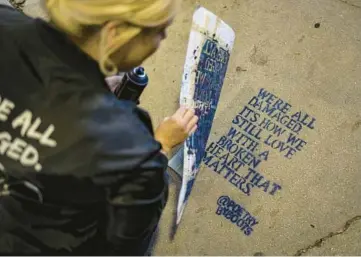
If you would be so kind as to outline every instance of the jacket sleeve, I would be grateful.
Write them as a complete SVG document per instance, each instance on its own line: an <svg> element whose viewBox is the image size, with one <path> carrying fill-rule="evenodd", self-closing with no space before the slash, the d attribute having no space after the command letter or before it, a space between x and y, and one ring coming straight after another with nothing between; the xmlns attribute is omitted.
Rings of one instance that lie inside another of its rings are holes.
<svg viewBox="0 0 361 257"><path fill-rule="evenodd" d="M95 157L96 172L91 178L96 185L105 189L107 204L107 215L106 234L110 255L144 255L147 249L153 233L156 228L167 199L168 187L165 177L165 170L168 162L167 157L160 152L162 146L154 138L150 120L147 115L131 104L121 102L105 112L101 108L94 111L92 119L93 124L89 124L91 133L98 138Z"/></svg>

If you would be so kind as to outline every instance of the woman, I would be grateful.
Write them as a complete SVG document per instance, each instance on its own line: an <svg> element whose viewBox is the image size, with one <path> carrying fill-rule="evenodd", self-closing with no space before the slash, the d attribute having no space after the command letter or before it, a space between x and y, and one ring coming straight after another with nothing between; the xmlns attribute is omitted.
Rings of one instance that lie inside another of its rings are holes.
<svg viewBox="0 0 361 257"><path fill-rule="evenodd" d="M174 146L182 142L196 130L197 118L192 110L180 109L171 117L165 120L154 133L149 116L132 102L117 100L107 87L104 78L137 66L157 50L177 10L177 0L46 0L45 5L51 20L51 24L29 18L8 7L0 6L0 167L4 175L0 182L2 188L0 200L0 254L38 255L144 255L158 223L167 198L167 184L164 177L167 164L167 155Z"/></svg>

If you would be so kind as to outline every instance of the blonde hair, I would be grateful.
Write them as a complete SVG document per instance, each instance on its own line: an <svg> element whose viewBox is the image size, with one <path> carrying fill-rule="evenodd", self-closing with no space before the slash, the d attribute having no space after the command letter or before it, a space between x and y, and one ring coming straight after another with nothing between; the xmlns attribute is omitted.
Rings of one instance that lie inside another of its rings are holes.
<svg viewBox="0 0 361 257"><path fill-rule="evenodd" d="M150 28L159 26L168 22L175 14L178 8L179 0L45 0L46 8L51 20L61 29L67 33L76 37L81 38L86 30L93 27L99 27L109 21L115 21L121 30L112 44L106 43L108 36L104 31L100 36L99 63L102 72L106 75L114 75L117 71L117 67L109 57L142 31L143 28Z"/></svg>

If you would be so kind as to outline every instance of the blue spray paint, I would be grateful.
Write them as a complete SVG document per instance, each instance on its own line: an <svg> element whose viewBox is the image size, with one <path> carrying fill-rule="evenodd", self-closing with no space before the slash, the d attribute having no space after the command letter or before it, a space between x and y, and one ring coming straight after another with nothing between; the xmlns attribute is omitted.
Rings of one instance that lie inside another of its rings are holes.
<svg viewBox="0 0 361 257"><path fill-rule="evenodd" d="M197 171L201 164L211 129L221 92L226 72L229 59L229 52L219 46L215 40L207 39L202 48L198 65L196 72L196 80L195 85L194 100L196 104L195 113L199 117L198 128L196 132L192 136L187 139L186 143L189 150L187 154L195 154L196 158L195 162L192 168L192 171ZM187 201L193 186L195 178L189 181L187 185L185 201Z"/></svg>
<svg viewBox="0 0 361 257"><path fill-rule="evenodd" d="M232 223L236 225L246 236L250 236L254 230L254 226L259 223L258 219L251 214L246 209L243 205L237 203L228 196L223 195L219 197L217 201L218 206L216 210L216 214L223 217L228 220Z"/></svg>

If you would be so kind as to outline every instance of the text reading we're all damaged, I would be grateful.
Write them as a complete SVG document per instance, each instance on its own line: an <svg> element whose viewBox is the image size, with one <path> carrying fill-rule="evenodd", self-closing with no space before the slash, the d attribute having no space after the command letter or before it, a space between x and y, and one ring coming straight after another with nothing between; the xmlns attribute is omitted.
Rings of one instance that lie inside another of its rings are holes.
<svg viewBox="0 0 361 257"><path fill-rule="evenodd" d="M20 109L10 119L12 112L16 109L16 104L10 100L0 95L0 152L1 162L0 162L2 169L4 168L2 163L4 157L19 163L26 168L32 168L38 172L42 170L42 166L39 162L40 158L39 152L36 145L53 148L57 146L57 142L51 137L56 127L52 124L44 125L40 117L34 116L32 112L26 109L24 110Z"/></svg>

